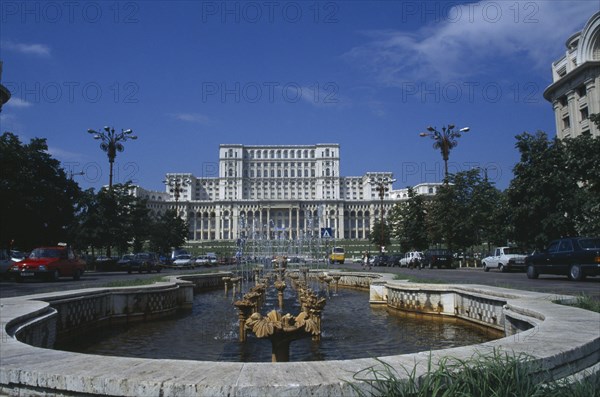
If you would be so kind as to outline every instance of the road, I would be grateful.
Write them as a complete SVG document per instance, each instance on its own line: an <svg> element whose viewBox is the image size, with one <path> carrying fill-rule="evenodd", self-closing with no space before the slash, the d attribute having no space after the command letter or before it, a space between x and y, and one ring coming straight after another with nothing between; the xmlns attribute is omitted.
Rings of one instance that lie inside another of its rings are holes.
<svg viewBox="0 0 600 397"><path fill-rule="evenodd" d="M400 278L406 277L414 281L430 282L479 284L549 293L560 295L588 295L600 301L600 277L593 277L581 282L570 281L566 277L545 275L536 280L529 280L523 272L503 273L496 271L485 272L481 269L466 268L454 269L415 269L380 267L374 267L371 271L384 272L398 274ZM105 287L114 282L136 279L155 278L159 276L221 270L225 271L234 269L234 266L222 266L217 268L207 268L188 270L180 270L166 269L159 274L128 274L124 272L86 272L78 282L66 277L57 282L35 281L28 281L21 283L17 283L11 280L0 280L0 298L93 287ZM339 269L357 271L364 271L360 264L347 263L343 265L330 265L328 269Z"/></svg>

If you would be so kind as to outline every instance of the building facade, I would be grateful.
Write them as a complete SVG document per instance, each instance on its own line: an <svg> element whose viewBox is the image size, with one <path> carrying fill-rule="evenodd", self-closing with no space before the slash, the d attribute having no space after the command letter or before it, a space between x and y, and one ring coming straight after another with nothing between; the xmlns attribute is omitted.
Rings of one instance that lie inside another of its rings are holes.
<svg viewBox="0 0 600 397"><path fill-rule="evenodd" d="M576 33L569 38L566 43L567 49L565 55L552 64L553 83L544 91L544 97L552 103L555 114L557 137L561 139L587 134L594 136L600 136L600 129L588 118L592 114L600 113L600 12L596 12L588 21L582 31Z"/></svg>
<svg viewBox="0 0 600 397"><path fill-rule="evenodd" d="M407 199L407 189L394 190L391 185L381 198L373 181L393 178L392 172L368 172L361 176L340 177L340 144L292 145L268 145L252 146L237 144L222 144L219 148L218 176L208 177L197 177L190 173L170 173L165 176L166 192L155 192L137 188L135 194L148 199L148 207L157 214L170 208L176 209L190 224L189 241L230 240L241 238L294 239L317 235L322 228L330 228L335 239L366 239L376 220L380 219L382 209L384 217L396 202ZM414 187L416 194L435 195L440 183L425 183Z"/></svg>

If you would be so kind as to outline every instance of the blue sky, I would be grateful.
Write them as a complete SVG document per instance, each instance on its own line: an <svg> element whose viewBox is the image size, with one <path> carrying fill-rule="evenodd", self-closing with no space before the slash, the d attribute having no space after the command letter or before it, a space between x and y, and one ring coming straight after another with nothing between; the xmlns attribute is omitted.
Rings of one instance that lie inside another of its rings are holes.
<svg viewBox="0 0 600 397"><path fill-rule="evenodd" d="M358 176L370 171L392 171L396 178L395 188L441 180L443 164L430 139L418 136L429 124L438 128L451 123L472 128L449 155L451 172L482 166L501 190L508 186L519 154L514 147L516 134L543 130L555 136L554 116L550 104L542 98L543 91L551 82L551 62L564 55L566 39L581 28L600 5L599 0L441 2L427 1L279 1L107 1L85 2L3 1L0 5L0 58L4 63L2 83L14 93L0 115L0 131L12 131L26 141L33 137L46 137L51 152L69 170L86 174L74 176L83 188L98 188L108 183L108 163L105 153L86 131L112 125L116 130L131 128L140 139L125 143L125 151L118 154L115 165L115 182L131 181L149 189L165 190L161 182L166 172L190 172L198 176L214 176L219 144L297 144L340 143L342 176Z"/></svg>

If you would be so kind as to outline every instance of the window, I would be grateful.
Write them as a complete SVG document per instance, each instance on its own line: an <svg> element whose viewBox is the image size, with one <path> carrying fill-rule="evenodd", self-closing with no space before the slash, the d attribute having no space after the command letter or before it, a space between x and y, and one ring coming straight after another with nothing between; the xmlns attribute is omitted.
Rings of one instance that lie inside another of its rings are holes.
<svg viewBox="0 0 600 397"><path fill-rule="evenodd" d="M570 120L569 116L567 116L562 120L563 124L563 129L571 128L570 127Z"/></svg>
<svg viewBox="0 0 600 397"><path fill-rule="evenodd" d="M561 96L558 100L559 104L564 107L567 106L568 100L567 102L567 97L565 96Z"/></svg>
<svg viewBox="0 0 600 397"><path fill-rule="evenodd" d="M547 252L552 253L554 253L558 251L559 241L554 241L549 246L548 245Z"/></svg>
<svg viewBox="0 0 600 397"><path fill-rule="evenodd" d="M581 120L587 120L589 117L589 112L587 107L584 107L584 108L580 110L581 116Z"/></svg>
<svg viewBox="0 0 600 397"><path fill-rule="evenodd" d="M562 240L560 243L558 250L560 252L568 252L573 251L573 248L571 240Z"/></svg>
<svg viewBox="0 0 600 397"><path fill-rule="evenodd" d="M578 96L581 98L586 96L587 94L586 86L584 85L580 85L582 86L577 87L576 91L577 91Z"/></svg>

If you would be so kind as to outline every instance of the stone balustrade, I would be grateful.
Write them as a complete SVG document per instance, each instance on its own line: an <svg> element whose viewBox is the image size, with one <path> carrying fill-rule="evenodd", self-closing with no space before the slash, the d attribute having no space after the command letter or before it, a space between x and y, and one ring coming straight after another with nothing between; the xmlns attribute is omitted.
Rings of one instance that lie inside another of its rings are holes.
<svg viewBox="0 0 600 397"><path fill-rule="evenodd" d="M42 348L49 347L64 334L80 332L91 326L112 321L147 321L191 306L194 288L223 288L223 273L169 277L169 281L143 287L100 288L0 299L0 312L2 317L0 367L0 394L15 395L70 395L167 396L301 396L305 395L326 396L355 395L356 391L351 385L367 391L368 386L353 379L353 374L368 367L381 367L382 362L398 368L416 369L416 376L423 374L430 359L435 364L444 357L467 359L477 353L482 354L499 349L517 354L525 353L541 363L545 376L562 377L600 372L600 314L551 302L559 298L555 295L476 285L447 285L415 284L393 280L387 274L339 272L340 286L370 289L370 303L387 305L392 309L433 316L458 317L504 333L505 337L477 345L410 354L363 359L313 362L265 363L226 363L201 361L94 356Z"/></svg>

